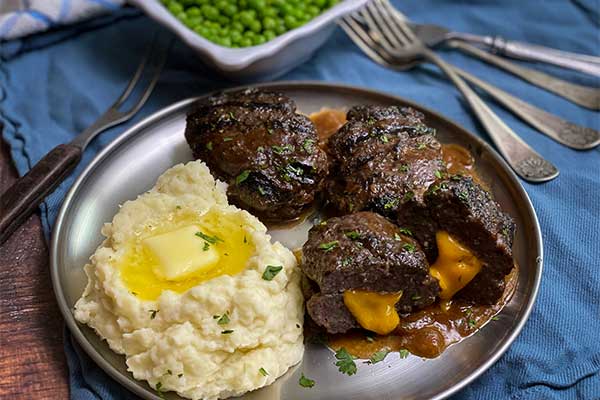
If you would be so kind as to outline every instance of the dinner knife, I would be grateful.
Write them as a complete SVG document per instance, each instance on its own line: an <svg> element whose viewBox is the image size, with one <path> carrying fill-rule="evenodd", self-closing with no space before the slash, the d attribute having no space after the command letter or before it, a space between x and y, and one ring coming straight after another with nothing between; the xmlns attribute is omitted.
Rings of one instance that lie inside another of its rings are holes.
<svg viewBox="0 0 600 400"><path fill-rule="evenodd" d="M460 40L485 46L495 53L513 58L525 60L542 62L586 73L595 76L600 76L600 57L568 52L528 43L508 40L498 36L483 36L472 34L452 31L441 26L430 24L418 24L410 23L409 25L420 39L429 47L436 46L450 40Z"/></svg>

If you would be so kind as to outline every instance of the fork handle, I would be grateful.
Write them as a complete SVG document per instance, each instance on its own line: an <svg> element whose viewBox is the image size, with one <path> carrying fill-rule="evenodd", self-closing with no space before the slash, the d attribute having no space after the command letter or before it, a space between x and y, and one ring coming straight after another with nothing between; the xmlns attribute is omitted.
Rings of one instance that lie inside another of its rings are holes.
<svg viewBox="0 0 600 400"><path fill-rule="evenodd" d="M70 144L61 144L53 149L36 164L27 174L20 178L0 196L0 244L4 242L34 211L44 199L48 195L57 187L76 166L81 159L82 151L80 147Z"/></svg>
<svg viewBox="0 0 600 400"><path fill-rule="evenodd" d="M450 65L445 62L429 49L425 49L423 55L430 61L436 64L451 80L463 95L486 130L500 152L508 163L517 174L524 179L531 182L544 182L555 178L559 173L557 168L536 152L505 124L460 77L456 74Z"/></svg>
<svg viewBox="0 0 600 400"><path fill-rule="evenodd" d="M584 60L582 55L557 50L537 45L507 40L499 36L492 38L491 45L492 51L514 58L525 60L539 61L582 72L595 76L600 76L600 58L592 56L587 56L590 60Z"/></svg>
<svg viewBox="0 0 600 400"><path fill-rule="evenodd" d="M511 73L530 83L564 98L578 105L594 110L600 110L600 89L575 84L546 74L529 68L523 67L487 52L479 48L460 41L450 41L449 45L477 58Z"/></svg>

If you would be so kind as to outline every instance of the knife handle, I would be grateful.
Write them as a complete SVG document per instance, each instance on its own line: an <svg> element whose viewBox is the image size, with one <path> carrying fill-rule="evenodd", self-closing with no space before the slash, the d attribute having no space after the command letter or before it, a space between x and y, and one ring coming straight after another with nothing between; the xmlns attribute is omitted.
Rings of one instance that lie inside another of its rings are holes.
<svg viewBox="0 0 600 400"><path fill-rule="evenodd" d="M70 144L61 144L53 149L36 164L27 174L20 178L0 196L0 244L4 242L29 216L39 205L66 177L78 164L82 155L82 151L80 147Z"/></svg>
<svg viewBox="0 0 600 400"><path fill-rule="evenodd" d="M542 46L515 41L510 41L496 35L491 42L491 50L500 54L519 59L544 62L561 67L575 70L595 76L600 76L600 57L591 56L562 51Z"/></svg>

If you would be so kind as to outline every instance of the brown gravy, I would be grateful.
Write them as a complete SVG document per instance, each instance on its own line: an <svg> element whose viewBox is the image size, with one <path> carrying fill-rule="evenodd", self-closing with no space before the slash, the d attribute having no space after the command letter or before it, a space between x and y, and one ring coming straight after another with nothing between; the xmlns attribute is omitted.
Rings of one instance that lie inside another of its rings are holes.
<svg viewBox="0 0 600 400"><path fill-rule="evenodd" d="M382 336L368 336L367 332L359 330L340 335L329 335L327 341L329 346L335 350L343 347L354 356L367 359L374 353L383 349L394 351L406 350L415 355L426 358L433 358L438 356L449 346L471 335L488 322L502 309L512 296L516 288L518 273L518 267L516 266L506 278L506 286L503 296L496 304L489 306L473 306L456 301L452 302L445 308L439 303L417 312L411 314L407 317L401 319L400 324L393 334Z"/></svg>
<svg viewBox="0 0 600 400"><path fill-rule="evenodd" d="M502 297L496 304L489 306L473 306L456 300L442 304L438 303L402 318L400 324L393 333L385 336L378 336L363 330L356 330L340 335L329 335L326 342L334 351L343 348L358 358L369 359L371 355L380 350L399 351L403 350L424 358L433 358L438 356L449 346L471 335L492 319L512 297L517 283L518 267L516 266L506 278L506 287ZM484 188L489 189L476 172L474 158L469 150L457 144L442 144L442 156L450 175L460 174L470 176ZM309 116L316 128L319 138L319 145L324 149L328 140L346 121L346 111L326 108ZM301 252L296 255L300 263Z"/></svg>

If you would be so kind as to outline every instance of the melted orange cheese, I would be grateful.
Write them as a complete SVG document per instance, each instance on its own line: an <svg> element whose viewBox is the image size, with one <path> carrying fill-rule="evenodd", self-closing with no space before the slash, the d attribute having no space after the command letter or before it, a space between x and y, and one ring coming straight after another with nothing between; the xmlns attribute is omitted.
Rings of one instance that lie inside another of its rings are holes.
<svg viewBox="0 0 600 400"><path fill-rule="evenodd" d="M391 332L396 328L400 321L394 305L400 300L403 292L389 293L384 294L359 290L346 290L343 295L344 302L346 306L357 320L361 327L381 335L385 335Z"/></svg>
<svg viewBox="0 0 600 400"><path fill-rule="evenodd" d="M466 286L481 270L482 263L473 253L445 231L440 231L436 233L436 238L439 254L437 259L434 264L430 266L430 274L438 280L441 288L440 297L443 300L449 300L460 290Z"/></svg>

